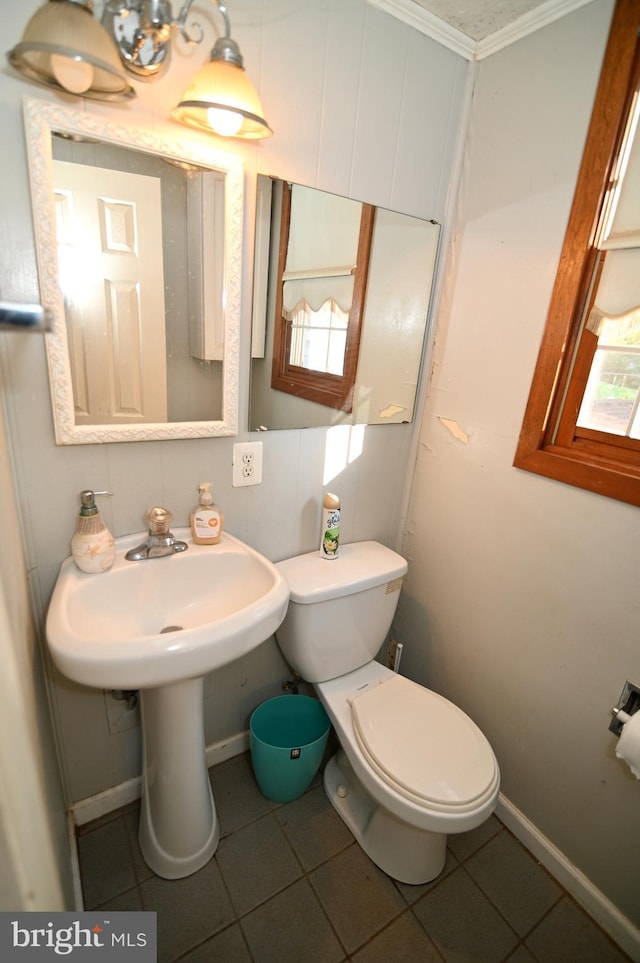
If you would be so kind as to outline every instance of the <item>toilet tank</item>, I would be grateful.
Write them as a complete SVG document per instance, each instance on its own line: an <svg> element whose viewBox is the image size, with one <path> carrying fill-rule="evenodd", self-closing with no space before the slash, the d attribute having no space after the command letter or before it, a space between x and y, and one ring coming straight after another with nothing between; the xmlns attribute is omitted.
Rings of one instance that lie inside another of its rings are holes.
<svg viewBox="0 0 640 963"><path fill-rule="evenodd" d="M290 600L287 614L276 635L279 646L289 665L305 680L312 683L326 681L348 673L371 661L379 650L391 625L398 601L403 576L407 570L407 563L401 556L374 540L340 545L339 556L330 560L322 557L318 551L285 560L276 565L290 587Z"/></svg>

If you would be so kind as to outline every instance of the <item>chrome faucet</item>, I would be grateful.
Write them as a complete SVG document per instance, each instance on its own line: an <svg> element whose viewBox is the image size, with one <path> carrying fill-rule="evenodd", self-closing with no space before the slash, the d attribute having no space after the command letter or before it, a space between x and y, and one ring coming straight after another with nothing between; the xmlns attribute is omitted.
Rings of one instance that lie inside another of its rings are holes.
<svg viewBox="0 0 640 963"><path fill-rule="evenodd" d="M169 528L173 513L162 507L152 507L145 515L149 528L147 539L137 547L128 551L124 557L128 560L142 560L163 557L187 550L188 546L186 542L177 540Z"/></svg>

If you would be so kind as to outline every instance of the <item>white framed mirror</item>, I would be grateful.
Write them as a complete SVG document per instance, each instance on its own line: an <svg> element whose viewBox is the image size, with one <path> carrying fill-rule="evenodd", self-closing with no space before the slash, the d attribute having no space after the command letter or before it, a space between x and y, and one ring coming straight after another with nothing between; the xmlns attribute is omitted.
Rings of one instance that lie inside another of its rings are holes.
<svg viewBox="0 0 640 963"><path fill-rule="evenodd" d="M95 114L27 98L24 113L41 302L51 318L51 330L45 335L56 443L62 445L237 435L243 196L243 168L241 159L192 140L176 140L148 129L108 122ZM90 188L101 209L90 225L81 213ZM140 255L147 236L149 251ZM130 264L147 279L142 282ZM96 237L92 255L91 230Z"/></svg>

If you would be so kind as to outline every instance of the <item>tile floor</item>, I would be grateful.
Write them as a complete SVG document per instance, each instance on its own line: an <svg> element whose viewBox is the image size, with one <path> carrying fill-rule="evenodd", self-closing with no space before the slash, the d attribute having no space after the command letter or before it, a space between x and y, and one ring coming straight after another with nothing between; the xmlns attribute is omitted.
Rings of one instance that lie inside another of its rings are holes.
<svg viewBox="0 0 640 963"><path fill-rule="evenodd" d="M215 857L200 872L180 881L167 881L154 875L143 862L137 843L137 803L82 827L77 834L85 909L150 910L158 912L158 961L192 963L385 963L500 963L623 963L627 958L494 816L472 833L450 837L446 867L437 881L418 887L393 882L365 856L326 799L319 778L299 800L281 805L268 802L256 787L248 754L224 762L209 771L223 834Z"/></svg>

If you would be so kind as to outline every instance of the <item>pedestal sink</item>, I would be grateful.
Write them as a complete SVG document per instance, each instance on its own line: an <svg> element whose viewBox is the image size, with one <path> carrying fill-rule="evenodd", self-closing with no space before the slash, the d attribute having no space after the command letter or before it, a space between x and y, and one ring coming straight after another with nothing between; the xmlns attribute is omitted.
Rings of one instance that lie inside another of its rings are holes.
<svg viewBox="0 0 640 963"><path fill-rule="evenodd" d="M273 564L239 539L224 533L219 545L203 546L193 543L189 529L174 529L174 535L188 543L188 551L161 558L127 562L124 554L145 538L139 534L116 539L116 562L107 573L86 574L79 571L70 557L63 562L49 607L45 631L53 660L63 674L81 684L102 689L140 689L143 738L143 764L140 845L145 859L154 873L169 879L182 878L198 870L211 858L219 841L219 828L206 765L202 695L204 675L250 652L275 632L286 614L290 590Z"/></svg>

